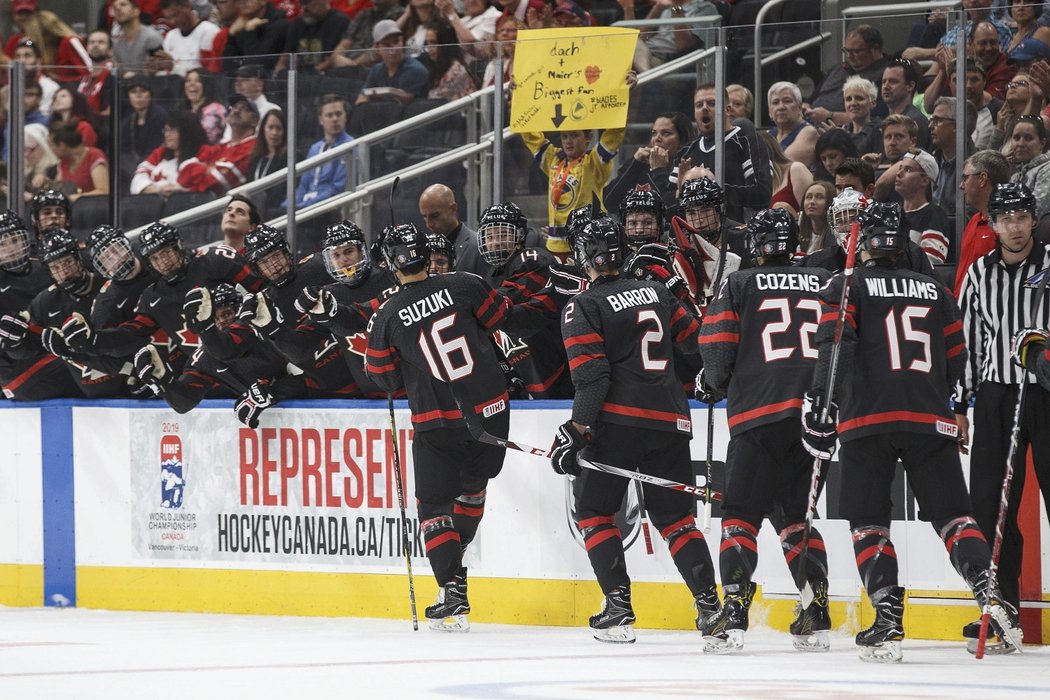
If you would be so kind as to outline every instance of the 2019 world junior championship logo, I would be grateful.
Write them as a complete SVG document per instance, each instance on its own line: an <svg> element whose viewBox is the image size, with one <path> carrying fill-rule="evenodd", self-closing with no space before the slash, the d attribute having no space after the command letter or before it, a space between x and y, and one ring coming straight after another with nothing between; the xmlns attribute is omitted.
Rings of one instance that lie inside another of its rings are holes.
<svg viewBox="0 0 1050 700"><path fill-rule="evenodd" d="M163 435L160 442L160 463L161 508L177 509L182 507L185 487L181 441L178 435Z"/></svg>

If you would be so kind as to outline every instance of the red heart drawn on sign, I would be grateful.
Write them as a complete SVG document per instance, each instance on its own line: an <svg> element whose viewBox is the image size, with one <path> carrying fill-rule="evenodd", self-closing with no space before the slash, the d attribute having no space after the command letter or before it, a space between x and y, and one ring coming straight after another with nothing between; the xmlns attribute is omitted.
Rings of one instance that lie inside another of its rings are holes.
<svg viewBox="0 0 1050 700"><path fill-rule="evenodd" d="M585 77L588 84L592 84L597 81L600 77L601 73L601 68L598 66L587 66L585 69Z"/></svg>

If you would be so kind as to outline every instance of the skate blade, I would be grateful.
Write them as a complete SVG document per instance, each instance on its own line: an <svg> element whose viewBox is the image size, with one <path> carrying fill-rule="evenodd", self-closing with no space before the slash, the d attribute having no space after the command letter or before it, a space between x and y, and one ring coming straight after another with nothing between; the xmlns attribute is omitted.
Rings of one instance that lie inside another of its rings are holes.
<svg viewBox="0 0 1050 700"><path fill-rule="evenodd" d="M743 649L744 643L744 630L734 629L732 630L727 630L725 639L719 636L705 636L704 641L703 652L707 654L723 655L735 653Z"/></svg>
<svg viewBox="0 0 1050 700"><path fill-rule="evenodd" d="M986 641L985 647L984 651L985 655L1004 655L1012 653L1020 649L1011 645L990 637ZM978 642L977 638L966 638L966 645L967 650L971 655L976 655Z"/></svg>
<svg viewBox="0 0 1050 700"><path fill-rule="evenodd" d="M902 661L901 641L887 641L874 646L863 646L859 648L859 656L861 660L872 663L898 663Z"/></svg>
<svg viewBox="0 0 1050 700"><path fill-rule="evenodd" d="M455 632L459 633L468 632L470 628L469 621L465 613L444 618L429 619L429 626L431 630L445 632Z"/></svg>
<svg viewBox="0 0 1050 700"><path fill-rule="evenodd" d="M1020 653L1023 653L1023 630L1019 627L1013 627L1005 610L1000 605L993 605L990 610L990 614L995 624L999 637L1003 643L1012 647Z"/></svg>
<svg viewBox="0 0 1050 700"><path fill-rule="evenodd" d="M806 652L826 652L830 650L829 632L827 630L813 632L807 635L793 635L793 645L796 650Z"/></svg>
<svg viewBox="0 0 1050 700"><path fill-rule="evenodd" d="M622 625L601 629L592 628L592 632L595 639L604 643L623 644L635 643L636 639L635 634L631 625Z"/></svg>

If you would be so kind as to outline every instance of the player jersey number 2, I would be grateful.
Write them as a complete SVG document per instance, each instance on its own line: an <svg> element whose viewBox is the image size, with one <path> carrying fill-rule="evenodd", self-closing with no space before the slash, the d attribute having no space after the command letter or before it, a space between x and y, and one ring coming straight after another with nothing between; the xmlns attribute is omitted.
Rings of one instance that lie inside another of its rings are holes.
<svg viewBox="0 0 1050 700"><path fill-rule="evenodd" d="M771 311L779 314L779 319L767 322L761 333L762 345L766 362L788 359L794 355L797 348L804 359L816 359L819 352L812 341L818 327L821 314L820 302L815 299L799 299L792 309L790 298L766 298L758 307L758 311ZM793 344L791 337L785 342L775 337L788 332L795 321L798 321L798 345ZM802 322L800 317L804 318L806 314L811 314L813 321Z"/></svg>
<svg viewBox="0 0 1050 700"><path fill-rule="evenodd" d="M442 332L454 325L456 317L454 313L448 316L434 321L428 333L424 328L420 330L418 342L422 352L434 377L441 380L455 381L472 373L474 362L465 336L460 335L445 339ZM442 366L445 370L444 375L441 371Z"/></svg>
<svg viewBox="0 0 1050 700"><path fill-rule="evenodd" d="M644 309L638 312L637 324L642 324L650 321L655 327L643 333L640 346L642 363L644 370L663 372L669 363L667 359L652 358L651 348L654 344L659 346L664 338L664 329L659 317L654 309Z"/></svg>

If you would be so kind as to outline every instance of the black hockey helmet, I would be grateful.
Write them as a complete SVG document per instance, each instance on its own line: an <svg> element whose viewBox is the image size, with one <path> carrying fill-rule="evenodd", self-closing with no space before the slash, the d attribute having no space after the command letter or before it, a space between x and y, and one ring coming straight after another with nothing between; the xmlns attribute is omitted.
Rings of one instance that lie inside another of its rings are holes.
<svg viewBox="0 0 1050 700"><path fill-rule="evenodd" d="M569 236L575 231L581 231L592 219L592 209L589 205L573 209L569 214L566 221L566 235Z"/></svg>
<svg viewBox="0 0 1050 700"><path fill-rule="evenodd" d="M745 238L749 254L753 261L761 257L792 255L797 249L799 244L798 237L798 223L785 209L775 208L760 210L748 223L745 233Z"/></svg>
<svg viewBox="0 0 1050 700"><path fill-rule="evenodd" d="M455 261L455 251L454 246L450 240L444 235L428 232L426 235L426 241L428 249L430 253L430 270L432 274L442 274L454 271ZM443 270L436 270L435 265L438 260L433 254L437 254L447 259L447 264Z"/></svg>
<svg viewBox="0 0 1050 700"><path fill-rule="evenodd" d="M993 224L998 215L1018 211L1028 211L1035 219L1036 205L1036 200L1033 193L1025 184L1018 182L1009 182L996 185L989 197L988 209L990 218Z"/></svg>
<svg viewBox="0 0 1050 700"><path fill-rule="evenodd" d="M891 203L873 202L858 215L859 233L858 248L870 252L886 252L895 256L905 249L909 240L909 234L899 203Z"/></svg>
<svg viewBox="0 0 1050 700"><path fill-rule="evenodd" d="M285 234L275 228L265 224L260 224L246 234L244 241L245 253L246 258L258 275L277 287L283 286L295 278L295 268L289 246ZM261 267L259 262L271 255L275 251L283 252L282 261L271 261Z"/></svg>
<svg viewBox="0 0 1050 700"><path fill-rule="evenodd" d="M321 240L321 253L327 272L335 281L352 285L364 278L371 266L371 254L362 230L354 221L344 220L326 227ZM346 246L356 246L360 256L357 262L348 264L343 255Z"/></svg>
<svg viewBox="0 0 1050 700"><path fill-rule="evenodd" d="M427 267L429 255L426 238L413 223L388 226L383 233L382 252L388 268L392 271L400 271L405 274L414 274Z"/></svg>
<svg viewBox="0 0 1050 700"><path fill-rule="evenodd" d="M176 283L185 275L188 265L187 257L183 248L181 237L177 228L164 222L155 222L147 227L140 235L138 241L139 254L143 257L154 271L170 284ZM154 254L168 247L172 248L180 255L180 261L178 265L167 273L162 275L154 266L150 258Z"/></svg>
<svg viewBox="0 0 1050 700"><path fill-rule="evenodd" d="M512 257L522 249L526 234L527 220L520 208L512 202L505 202L500 204L494 204L485 210L481 217L478 232L478 243L481 256L487 263L497 270L501 270Z"/></svg>
<svg viewBox="0 0 1050 700"><path fill-rule="evenodd" d="M28 232L24 222L12 209L0 211L0 270L12 272L20 271L28 265L30 257L30 245Z"/></svg>
<svg viewBox="0 0 1050 700"><path fill-rule="evenodd" d="M659 241L663 227L664 207L662 199L657 192L648 187L638 187L627 194L620 206L620 222L623 226L628 239L631 243L638 246ZM655 228L637 229L632 230L628 225L627 218L630 213L652 213L656 218Z"/></svg>
<svg viewBox="0 0 1050 700"><path fill-rule="evenodd" d="M88 276L81 257L78 242L68 230L60 227L51 227L44 231L41 237L41 260L47 266L48 271L56 285L71 294L78 294L82 292L89 281ZM67 257L72 258L76 271L60 279L54 273L51 264L61 260Z"/></svg>
<svg viewBox="0 0 1050 700"><path fill-rule="evenodd" d="M136 266L136 257L131 245L123 231L119 228L108 225L100 225L95 228L88 237L86 245L91 263L95 270L105 278L118 281L124 281L130 279L134 274Z"/></svg>
<svg viewBox="0 0 1050 700"><path fill-rule="evenodd" d="M39 215L44 208L54 206L62 208L65 214L67 225L71 220L72 204L66 195L59 191L49 188L37 192L32 198L29 205L30 213L33 223L39 227Z"/></svg>
<svg viewBox="0 0 1050 700"><path fill-rule="evenodd" d="M724 202L724 194L722 188L713 179L706 177L701 177L683 182L678 200L680 207L684 210L688 208L700 207L705 208L716 208L721 212Z"/></svg>
<svg viewBox="0 0 1050 700"><path fill-rule="evenodd" d="M582 229L569 237L569 243L576 261L581 269L589 267L609 267L620 268L628 252L623 227L612 217L605 215L590 222Z"/></svg>
<svg viewBox="0 0 1050 700"><path fill-rule="evenodd" d="M239 308L242 302L242 296L233 285L225 283L220 283L210 287L210 292L213 308L217 309L220 307L230 307Z"/></svg>

